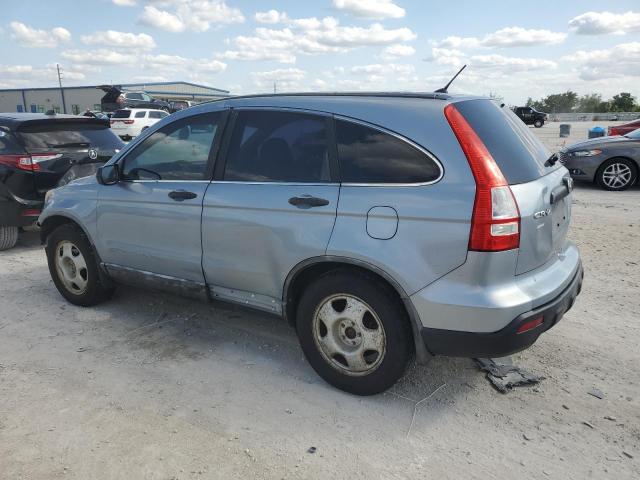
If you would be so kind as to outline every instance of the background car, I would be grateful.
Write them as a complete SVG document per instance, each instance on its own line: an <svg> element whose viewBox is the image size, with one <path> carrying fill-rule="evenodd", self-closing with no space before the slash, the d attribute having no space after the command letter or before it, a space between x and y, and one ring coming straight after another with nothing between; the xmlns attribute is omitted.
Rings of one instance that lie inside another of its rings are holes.
<svg viewBox="0 0 640 480"><path fill-rule="evenodd" d="M612 126L608 127L608 135L611 136L620 135L624 135L632 132L635 130L640 128L640 119L628 123L616 126Z"/></svg>
<svg viewBox="0 0 640 480"><path fill-rule="evenodd" d="M538 111L531 107L514 107L514 113L527 125L533 125L537 128L541 128L544 124L548 117L546 113Z"/></svg>
<svg viewBox="0 0 640 480"><path fill-rule="evenodd" d="M112 116L110 120L111 127L114 133L124 140L130 140L138 135L143 131L163 118L169 115L166 111L161 110L143 109L137 109L125 109L117 110Z"/></svg>
<svg viewBox="0 0 640 480"><path fill-rule="evenodd" d="M637 183L640 160L640 129L637 129L627 135L602 137L581 142L561 150L558 154L560 162L564 164L573 178L597 183L602 188L608 190L624 190Z"/></svg>
<svg viewBox="0 0 640 480"><path fill-rule="evenodd" d="M197 103L192 101L186 100L179 100L171 102L171 111L174 112L182 110L188 108L197 104Z"/></svg>
<svg viewBox="0 0 640 480"><path fill-rule="evenodd" d="M144 92L123 92L120 86L106 85L96 87L106 92L101 101L101 108L103 112L111 112L118 109L131 108L146 108L163 110L167 112L171 112L171 105L167 102L156 99Z"/></svg>
<svg viewBox="0 0 640 480"><path fill-rule="evenodd" d="M33 224L40 213L46 192L77 178L94 174L98 168L125 145L110 131L108 122L102 119L65 115L51 115L24 113L0 113L0 250L13 247L17 241L19 228Z"/></svg>

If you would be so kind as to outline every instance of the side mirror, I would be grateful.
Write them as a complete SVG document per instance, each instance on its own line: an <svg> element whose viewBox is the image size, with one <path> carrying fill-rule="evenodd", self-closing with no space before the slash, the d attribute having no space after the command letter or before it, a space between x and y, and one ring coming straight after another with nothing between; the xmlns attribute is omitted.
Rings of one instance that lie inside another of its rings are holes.
<svg viewBox="0 0 640 480"><path fill-rule="evenodd" d="M113 185L119 182L120 178L120 172L117 164L110 164L101 166L97 171L96 177L99 184L104 185Z"/></svg>

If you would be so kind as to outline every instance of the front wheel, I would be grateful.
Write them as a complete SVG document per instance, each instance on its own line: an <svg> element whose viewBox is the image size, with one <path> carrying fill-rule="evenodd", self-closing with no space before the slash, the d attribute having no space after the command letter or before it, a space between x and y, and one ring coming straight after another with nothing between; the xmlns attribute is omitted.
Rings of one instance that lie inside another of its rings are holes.
<svg viewBox="0 0 640 480"><path fill-rule="evenodd" d="M604 162L598 171L596 176L596 180L599 186L605 190L616 191L626 190L636 182L638 173L637 168L633 162L624 158L615 158Z"/></svg>
<svg viewBox="0 0 640 480"><path fill-rule="evenodd" d="M411 333L406 313L399 300L387 286L366 275L344 271L333 271L321 276L305 290L298 306L296 322L297 330L302 349L307 359L316 372L326 381L339 389L358 395L370 395L382 392L392 386L403 375L412 352Z"/></svg>
<svg viewBox="0 0 640 480"><path fill-rule="evenodd" d="M92 306L109 298L113 292L112 288L105 287L101 282L92 246L85 235L77 226L66 224L57 228L47 237L46 246L47 258L50 274L55 285L62 296L71 303L81 306Z"/></svg>

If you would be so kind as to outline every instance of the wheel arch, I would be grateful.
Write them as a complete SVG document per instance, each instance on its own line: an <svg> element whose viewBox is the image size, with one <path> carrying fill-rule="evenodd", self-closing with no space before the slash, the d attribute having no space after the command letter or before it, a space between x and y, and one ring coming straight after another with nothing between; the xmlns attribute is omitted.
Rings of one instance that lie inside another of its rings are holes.
<svg viewBox="0 0 640 480"><path fill-rule="evenodd" d="M282 299L283 311L283 316L288 323L295 326L295 314L299 300L305 286L320 275L336 269L345 269L370 275L388 286L395 293L402 304L409 318L417 361L422 364L427 363L432 356L427 350L420 334L422 326L420 319L407 294L400 284L390 275L382 269L365 261L348 257L332 256L321 256L307 259L296 265L290 272L285 280Z"/></svg>
<svg viewBox="0 0 640 480"><path fill-rule="evenodd" d="M40 224L40 238L42 244L46 244L48 236L57 228L63 225L69 224L74 226L81 230L86 237L93 250L93 253L97 262L99 276L105 286L113 286L114 282L113 281L103 267L102 262L91 236L81 224L81 223L71 217L64 215L56 214L48 217Z"/></svg>

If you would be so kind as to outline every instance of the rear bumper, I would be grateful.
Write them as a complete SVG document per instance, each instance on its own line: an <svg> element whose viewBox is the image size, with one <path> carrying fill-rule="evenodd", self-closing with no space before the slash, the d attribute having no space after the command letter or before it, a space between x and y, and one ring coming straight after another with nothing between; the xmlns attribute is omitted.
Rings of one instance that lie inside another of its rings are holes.
<svg viewBox="0 0 640 480"><path fill-rule="evenodd" d="M447 330L423 327L420 333L427 348L432 354L439 355L467 357L499 357L509 355L525 349L532 345L542 333L552 328L573 305L581 289L584 275L582 265L580 265L569 285L555 298L547 303L522 314L513 319L507 326L496 332L483 333ZM524 324L542 316L542 323L536 327L522 333L518 333L518 329Z"/></svg>
<svg viewBox="0 0 640 480"><path fill-rule="evenodd" d="M43 206L42 202L29 201L29 204L22 204L16 201L10 200L0 200L0 226L12 226L23 227L32 225L36 222L41 212Z"/></svg>

